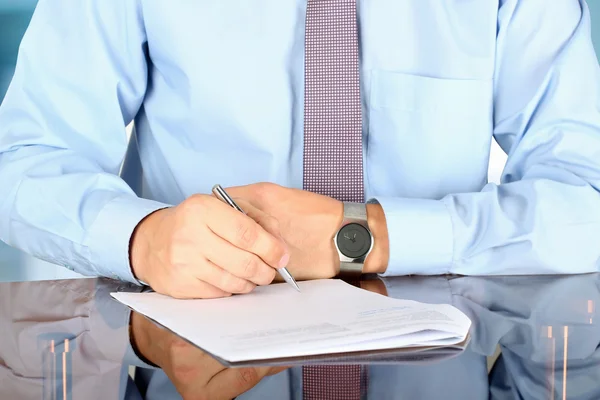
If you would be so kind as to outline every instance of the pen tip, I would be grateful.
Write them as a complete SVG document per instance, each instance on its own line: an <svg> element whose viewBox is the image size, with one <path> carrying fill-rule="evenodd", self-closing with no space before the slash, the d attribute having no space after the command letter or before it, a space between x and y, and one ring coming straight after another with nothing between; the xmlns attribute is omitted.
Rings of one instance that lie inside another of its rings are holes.
<svg viewBox="0 0 600 400"><path fill-rule="evenodd" d="M291 284L296 290L296 291L301 292L301 291L298 284L297 283L293 278L290 278L290 279L286 281Z"/></svg>
<svg viewBox="0 0 600 400"><path fill-rule="evenodd" d="M285 267L278 270L280 274L286 282L292 286L299 292L301 292L301 291L297 283L293 277L287 270Z"/></svg>

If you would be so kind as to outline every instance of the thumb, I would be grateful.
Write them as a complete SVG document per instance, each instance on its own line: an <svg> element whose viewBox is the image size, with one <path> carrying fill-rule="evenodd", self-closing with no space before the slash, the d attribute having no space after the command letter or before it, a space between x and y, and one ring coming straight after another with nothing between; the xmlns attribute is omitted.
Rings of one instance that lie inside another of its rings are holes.
<svg viewBox="0 0 600 400"><path fill-rule="evenodd" d="M269 367L269 371L267 373L268 376L271 376L277 374L286 370L290 368L291 367Z"/></svg>

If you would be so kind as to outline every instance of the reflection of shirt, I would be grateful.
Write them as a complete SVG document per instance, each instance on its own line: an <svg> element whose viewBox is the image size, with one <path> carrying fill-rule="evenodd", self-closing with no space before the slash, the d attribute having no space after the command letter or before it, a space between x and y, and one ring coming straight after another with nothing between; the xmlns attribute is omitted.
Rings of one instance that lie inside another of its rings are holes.
<svg viewBox="0 0 600 400"><path fill-rule="evenodd" d="M23 44L14 80L0 109L0 238L35 255L82 272L134 280L129 270L128 247L131 232L143 216L166 204L177 204L192 193L208 193L215 182L226 186L268 181L299 188L302 182L305 0L269 1L172 1L168 3L144 0L70 1L67 13L57 0L41 0ZM600 74L591 41L589 14L583 0L420 1L359 1L366 196L379 199L385 210L391 245L390 274L577 272L595 270L600 251L597 241L600 219L600 201L596 190L600 185ZM493 136L510 155L501 186L486 183L489 147ZM127 184L116 176L128 146L124 126L135 118L137 135L130 149L139 151L143 172L133 156L124 165L124 178L145 200L138 198Z"/></svg>
<svg viewBox="0 0 600 400"><path fill-rule="evenodd" d="M0 284L0 328L3 332L0 346L0 399L43 399L43 389L54 386L62 387L62 353L64 338L68 338L70 343L71 368L64 369L71 374L70 387L73 399L123 399L127 391L129 400L141 399L134 386L128 387L127 363L124 358L134 363L133 352L128 348L129 338L128 328L129 310L106 296L108 290L117 290L119 285L99 283L95 279L65 281ZM59 372L55 372L43 363L45 357L51 357L51 341L54 337Z"/></svg>

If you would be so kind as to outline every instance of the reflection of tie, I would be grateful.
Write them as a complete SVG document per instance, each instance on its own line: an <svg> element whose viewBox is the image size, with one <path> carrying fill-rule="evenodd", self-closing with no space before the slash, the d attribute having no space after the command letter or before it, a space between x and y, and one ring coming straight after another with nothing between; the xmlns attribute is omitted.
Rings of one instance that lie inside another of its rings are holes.
<svg viewBox="0 0 600 400"><path fill-rule="evenodd" d="M304 145L304 189L329 196L343 201L364 203L362 152L362 120L360 90L356 0L308 0L306 23L305 64ZM366 373L357 365L338 366L304 366L303 371L304 400L359 400L361 396L361 377L366 381Z"/></svg>

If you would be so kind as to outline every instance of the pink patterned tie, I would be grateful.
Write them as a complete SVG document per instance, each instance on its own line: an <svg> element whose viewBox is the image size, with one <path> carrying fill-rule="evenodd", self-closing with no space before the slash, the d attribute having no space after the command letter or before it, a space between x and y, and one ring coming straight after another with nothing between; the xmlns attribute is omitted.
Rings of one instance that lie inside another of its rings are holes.
<svg viewBox="0 0 600 400"><path fill-rule="evenodd" d="M308 0L306 23L305 66L304 143L304 189L333 197L343 201L364 202L362 139L362 116L360 88L356 0Z"/></svg>
<svg viewBox="0 0 600 400"><path fill-rule="evenodd" d="M362 147L362 114L360 92L359 63L356 0L308 0L306 23L305 62L304 147L304 189L329 196L342 201L364 202ZM366 391L366 371L357 365L334 366L304 366L303 371L304 400L361 400L361 390Z"/></svg>

